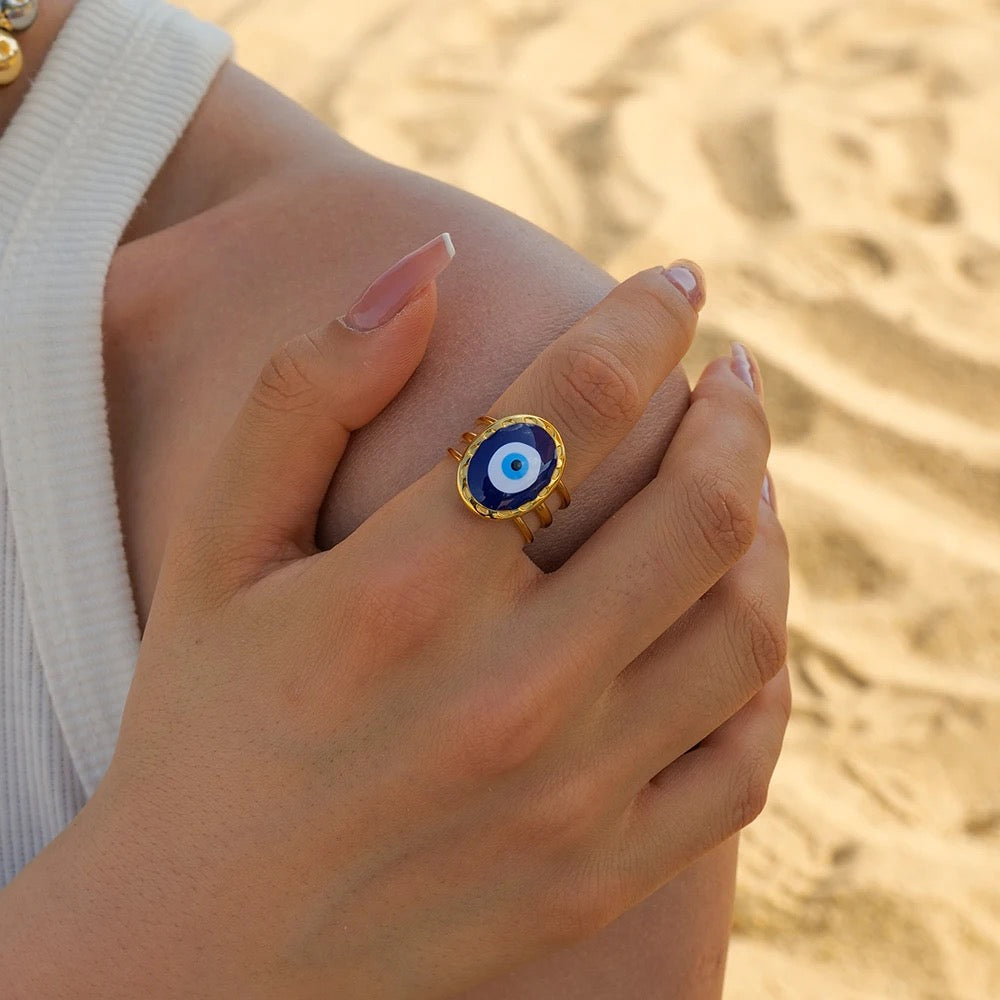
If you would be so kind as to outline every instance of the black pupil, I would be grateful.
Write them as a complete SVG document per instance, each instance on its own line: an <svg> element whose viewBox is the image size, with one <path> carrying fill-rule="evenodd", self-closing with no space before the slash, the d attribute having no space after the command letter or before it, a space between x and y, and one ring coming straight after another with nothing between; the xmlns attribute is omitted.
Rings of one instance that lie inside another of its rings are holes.
<svg viewBox="0 0 1000 1000"><path fill-rule="evenodd" d="M523 463L520 459L514 459L511 463L511 467L513 471L520 471Z"/></svg>

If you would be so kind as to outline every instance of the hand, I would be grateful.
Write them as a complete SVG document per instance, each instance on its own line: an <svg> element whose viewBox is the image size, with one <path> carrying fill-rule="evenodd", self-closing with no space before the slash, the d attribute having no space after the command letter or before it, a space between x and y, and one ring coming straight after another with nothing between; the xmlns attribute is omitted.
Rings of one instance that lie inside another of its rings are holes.
<svg viewBox="0 0 1000 1000"><path fill-rule="evenodd" d="M455 496L455 462L447 457L328 552L314 547L315 515L350 429L373 417L416 364L430 287L376 334L356 335L339 323L288 343L265 368L200 491L171 534L111 768L88 807L116 871L137 871L131 946L116 972L136 995L275 997L443 998L594 933L753 818L761 807L787 718L787 677L782 668L788 560L777 520L760 498L769 438L760 403L725 360L708 366L654 480L602 526L556 573L543 574L527 556L515 528L476 519ZM620 441L689 346L695 311L658 268L628 279L539 356L489 410L495 415L530 411L552 419L567 441L566 483L571 492ZM379 373L380 396L337 377L347 355Z"/></svg>

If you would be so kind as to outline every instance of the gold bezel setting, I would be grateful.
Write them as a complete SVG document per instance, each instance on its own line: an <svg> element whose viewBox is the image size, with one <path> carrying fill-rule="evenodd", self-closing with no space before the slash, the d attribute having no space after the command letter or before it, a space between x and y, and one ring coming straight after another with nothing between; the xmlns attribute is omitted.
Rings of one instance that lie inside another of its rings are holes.
<svg viewBox="0 0 1000 1000"><path fill-rule="evenodd" d="M563 440L557 429L545 419L532 414L514 414L497 419L489 415L480 416L476 422L487 424L479 433L466 432L461 436L468 444L462 453L452 448L447 450L458 462L456 481L459 494L467 507L480 517L493 520L514 520L526 541L530 542L534 539L532 533L523 520L523 515L537 510L541 525L546 528L553 520L546 504L547 498L554 492L558 492L562 500L562 508L568 506L570 501L569 492L561 481L565 470L566 454ZM502 429L518 424L528 424L540 427L551 437L555 447L556 462L550 479L535 497L515 508L500 510L487 507L473 496L468 481L468 471L471 460L482 445Z"/></svg>

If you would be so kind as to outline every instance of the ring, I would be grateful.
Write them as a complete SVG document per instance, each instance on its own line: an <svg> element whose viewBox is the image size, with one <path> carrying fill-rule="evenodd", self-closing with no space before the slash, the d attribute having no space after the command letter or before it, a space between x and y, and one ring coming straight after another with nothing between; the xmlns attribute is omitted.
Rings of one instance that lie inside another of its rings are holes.
<svg viewBox="0 0 1000 1000"><path fill-rule="evenodd" d="M558 492L562 501L560 510L570 504L570 495L562 480L566 458L564 443L557 429L543 418L529 414L516 414L498 419L488 415L479 416L476 422L487 425L477 433L467 431L460 436L467 443L463 452L448 447L448 453L458 461L457 480L458 492L466 506L480 517L490 519L513 519L527 543L533 541L533 534L522 516L536 510L542 528L552 524L552 515L545 502L553 491Z"/></svg>

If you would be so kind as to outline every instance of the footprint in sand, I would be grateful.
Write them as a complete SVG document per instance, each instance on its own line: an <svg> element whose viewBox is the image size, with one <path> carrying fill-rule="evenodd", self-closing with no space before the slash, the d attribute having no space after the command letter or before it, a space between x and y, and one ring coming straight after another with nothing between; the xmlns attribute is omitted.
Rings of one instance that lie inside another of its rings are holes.
<svg viewBox="0 0 1000 1000"><path fill-rule="evenodd" d="M774 115L769 111L758 111L733 120L716 120L707 124L700 133L699 144L706 162L715 178L722 196L737 210L755 219L772 221L792 217L793 209L780 182L780 162L777 154Z"/></svg>
<svg viewBox="0 0 1000 1000"><path fill-rule="evenodd" d="M905 575L885 563L856 532L825 519L821 526L808 525L808 531L796 532L790 540L794 555L796 568L813 594L821 597L851 600L890 593L905 582Z"/></svg>
<svg viewBox="0 0 1000 1000"><path fill-rule="evenodd" d="M979 289L1000 289L1000 247L973 237L969 239L969 248L959 256L956 266L960 274Z"/></svg>

